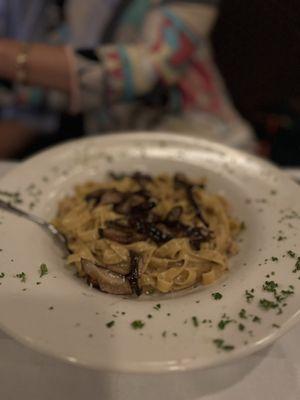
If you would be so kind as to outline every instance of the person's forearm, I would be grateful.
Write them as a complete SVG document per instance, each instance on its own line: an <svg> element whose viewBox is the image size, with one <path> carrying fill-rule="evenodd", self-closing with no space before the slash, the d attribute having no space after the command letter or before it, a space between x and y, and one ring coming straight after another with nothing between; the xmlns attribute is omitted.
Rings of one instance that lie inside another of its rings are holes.
<svg viewBox="0 0 300 400"><path fill-rule="evenodd" d="M53 46L41 44L33 44L30 48L28 55L27 70L27 84L30 85L59 90L66 92L70 92L70 74L67 57L64 48L60 46ZM21 44L17 41L2 39L0 39L0 78L2 78L15 81L17 69L16 62L17 56L21 50Z"/></svg>

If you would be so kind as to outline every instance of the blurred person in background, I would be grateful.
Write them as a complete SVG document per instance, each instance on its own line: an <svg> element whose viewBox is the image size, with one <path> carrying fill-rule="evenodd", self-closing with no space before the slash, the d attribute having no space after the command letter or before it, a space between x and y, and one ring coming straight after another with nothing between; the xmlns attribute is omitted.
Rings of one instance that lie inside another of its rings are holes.
<svg viewBox="0 0 300 400"><path fill-rule="evenodd" d="M209 42L209 35L217 14L217 0L184 0L179 1L139 0L85 0L84 4L79 0L56 1L52 0L0 0L0 156L17 156L31 142L31 151L59 139L80 135L132 129L160 129L186 132L220 141L238 147L249 149L252 145L251 131L233 106L214 62Z"/></svg>

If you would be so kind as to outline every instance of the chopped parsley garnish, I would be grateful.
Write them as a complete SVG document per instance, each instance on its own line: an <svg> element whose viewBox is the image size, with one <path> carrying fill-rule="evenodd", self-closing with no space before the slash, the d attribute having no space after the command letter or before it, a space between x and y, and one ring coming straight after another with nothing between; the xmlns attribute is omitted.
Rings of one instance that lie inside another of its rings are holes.
<svg viewBox="0 0 300 400"><path fill-rule="evenodd" d="M288 238L285 236L280 236L282 235L278 236L277 240L280 241L286 240Z"/></svg>
<svg viewBox="0 0 300 400"><path fill-rule="evenodd" d="M274 323L273 322L272 327L276 328L280 328L280 325Z"/></svg>
<svg viewBox="0 0 300 400"><path fill-rule="evenodd" d="M294 273L298 271L300 271L300 257L298 257L297 260L297 262L296 262L294 270L292 272Z"/></svg>
<svg viewBox="0 0 300 400"><path fill-rule="evenodd" d="M175 337L177 337L179 335L175 332L174 332L171 334Z"/></svg>
<svg viewBox="0 0 300 400"><path fill-rule="evenodd" d="M136 320L131 323L131 327L134 329L142 329L144 327L145 323L143 321L139 320Z"/></svg>
<svg viewBox="0 0 300 400"><path fill-rule="evenodd" d="M26 280L26 274L24 272L20 272L22 273L16 274L17 279L18 278L20 278L21 282L23 282L23 284Z"/></svg>
<svg viewBox="0 0 300 400"><path fill-rule="evenodd" d="M227 325L232 322L233 322L233 321L229 319L223 320L225 319L221 320L220 320L218 324L218 328L221 330L224 330Z"/></svg>
<svg viewBox="0 0 300 400"><path fill-rule="evenodd" d="M225 341L222 339L214 339L213 342L217 347L219 349L226 351L230 351L234 349L234 346L226 344L225 345Z"/></svg>
<svg viewBox="0 0 300 400"><path fill-rule="evenodd" d="M198 327L199 326L199 322L197 317L195 316L194 316L190 319L192 319L192 322L195 327Z"/></svg>
<svg viewBox="0 0 300 400"><path fill-rule="evenodd" d="M153 318L154 317L150 314L148 314L147 317L149 319Z"/></svg>
<svg viewBox="0 0 300 400"><path fill-rule="evenodd" d="M278 288L278 284L273 281L265 281L265 283L263 285L263 290L270 292L276 293L276 289Z"/></svg>
<svg viewBox="0 0 300 400"><path fill-rule="evenodd" d="M252 320L253 322L260 323L261 322L261 318L257 316L254 316Z"/></svg>
<svg viewBox="0 0 300 400"><path fill-rule="evenodd" d="M115 325L115 321L111 320L113 321L111 321L107 323L106 322L106 327L109 328L113 327Z"/></svg>
<svg viewBox="0 0 300 400"><path fill-rule="evenodd" d="M222 299L223 295L221 293L217 292L213 293L212 292L212 296L215 300L219 300Z"/></svg>
<svg viewBox="0 0 300 400"><path fill-rule="evenodd" d="M264 310L268 310L276 308L278 308L278 304L273 301L268 300L264 298L265 299L260 299L259 303L260 307L264 309Z"/></svg>
<svg viewBox="0 0 300 400"><path fill-rule="evenodd" d="M239 313L239 317L242 319L247 319L248 318L246 314L246 310L245 309L241 309Z"/></svg>
<svg viewBox="0 0 300 400"><path fill-rule="evenodd" d="M249 290L251 291L247 290L245 292L245 296L248 303L249 303L253 300L254 296L254 289Z"/></svg>
<svg viewBox="0 0 300 400"><path fill-rule="evenodd" d="M241 331L244 331L245 330L245 326L243 324L239 323L238 325L238 329Z"/></svg>
<svg viewBox="0 0 300 400"><path fill-rule="evenodd" d="M294 251L290 250L288 252L287 250L287 254L292 258L295 258L296 255Z"/></svg>
<svg viewBox="0 0 300 400"><path fill-rule="evenodd" d="M161 309L161 304L156 304L153 308L158 311L159 310Z"/></svg>
<svg viewBox="0 0 300 400"><path fill-rule="evenodd" d="M48 269L46 264L44 263L42 263L39 268L40 273L40 277L42 277L47 274L48 274Z"/></svg>
<svg viewBox="0 0 300 400"><path fill-rule="evenodd" d="M277 262L278 261L278 257L276 257L272 256L271 259L273 262Z"/></svg>
<svg viewBox="0 0 300 400"><path fill-rule="evenodd" d="M40 285L41 283L39 280L37 283L36 281L36 285Z"/></svg>
<svg viewBox="0 0 300 400"><path fill-rule="evenodd" d="M170 316L171 316L171 313L168 313L165 315Z"/></svg>
<svg viewBox="0 0 300 400"><path fill-rule="evenodd" d="M162 337L164 337L165 338L167 334L167 331L163 331L162 333Z"/></svg>
<svg viewBox="0 0 300 400"><path fill-rule="evenodd" d="M289 297L289 296L294 294L294 291L292 290L281 290L280 294L277 294L275 297L278 302L282 302L283 301L288 297ZM285 306L286 306L286 302L285 304L282 305Z"/></svg>
<svg viewBox="0 0 300 400"><path fill-rule="evenodd" d="M52 306L51 306L47 309L52 310L55 308Z"/></svg>
<svg viewBox="0 0 300 400"><path fill-rule="evenodd" d="M4 278L5 277L5 273L3 272L0 273L0 278Z"/></svg>

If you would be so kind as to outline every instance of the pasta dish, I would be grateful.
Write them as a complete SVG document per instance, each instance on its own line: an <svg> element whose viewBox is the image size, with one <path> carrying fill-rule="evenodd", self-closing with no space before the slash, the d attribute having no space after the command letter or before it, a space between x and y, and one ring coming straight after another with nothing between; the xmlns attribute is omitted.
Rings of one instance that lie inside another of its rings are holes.
<svg viewBox="0 0 300 400"><path fill-rule="evenodd" d="M85 278L89 284L105 292L124 295L159 292L166 293L179 290L200 284L206 285L212 283L228 270L228 258L237 252L236 236L240 229L240 224L230 216L228 204L222 196L207 192L205 180L192 180L181 174L152 176L137 172L131 175L111 173L109 179L104 183L89 182L76 186L74 194L65 198L60 202L57 215L53 222L60 232L64 234L67 240L70 253L66 262L76 267L79 276Z"/></svg>

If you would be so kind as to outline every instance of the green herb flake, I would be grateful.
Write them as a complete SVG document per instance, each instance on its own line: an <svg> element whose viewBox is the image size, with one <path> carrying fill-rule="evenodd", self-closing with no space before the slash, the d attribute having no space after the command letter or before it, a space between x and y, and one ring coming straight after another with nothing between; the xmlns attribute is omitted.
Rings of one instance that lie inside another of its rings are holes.
<svg viewBox="0 0 300 400"><path fill-rule="evenodd" d="M175 332L174 332L171 334L175 337L177 337L179 335Z"/></svg>
<svg viewBox="0 0 300 400"><path fill-rule="evenodd" d="M288 238L285 236L280 236L282 235L278 236L277 240L280 241L286 240Z"/></svg>
<svg viewBox="0 0 300 400"><path fill-rule="evenodd" d="M150 314L148 314L147 317L149 319L153 318L154 317Z"/></svg>
<svg viewBox="0 0 300 400"><path fill-rule="evenodd" d="M164 337L165 338L167 334L167 331L163 331L162 333L162 337Z"/></svg>
<svg viewBox="0 0 300 400"><path fill-rule="evenodd" d="M279 329L280 327L281 326L275 323L274 324L273 322L272 327Z"/></svg>
<svg viewBox="0 0 300 400"><path fill-rule="evenodd" d="M278 304L273 301L268 300L264 298L265 299L260 299L259 303L260 307L267 311L271 309L278 308Z"/></svg>
<svg viewBox="0 0 300 400"><path fill-rule="evenodd" d="M48 269L46 264L44 263L42 263L39 268L40 273L40 277L44 277L43 276L48 274Z"/></svg>
<svg viewBox="0 0 300 400"><path fill-rule="evenodd" d="M218 300L222 299L223 295L221 293L217 292L213 293L212 294L212 298L213 296L214 300Z"/></svg>
<svg viewBox="0 0 300 400"><path fill-rule="evenodd" d="M109 328L113 327L115 325L115 321L111 320L113 321L111 321L107 323L106 322L106 327Z"/></svg>
<svg viewBox="0 0 300 400"><path fill-rule="evenodd" d="M26 274L23 272L16 274L16 277L19 278L20 278L21 282L25 283L26 281Z"/></svg>
<svg viewBox="0 0 300 400"><path fill-rule="evenodd" d="M261 318L257 316L253 316L253 317L252 321L256 323L260 323L261 322Z"/></svg>
<svg viewBox="0 0 300 400"><path fill-rule="evenodd" d="M281 290L280 293L275 296L276 300L280 303L290 296L294 294L294 291L292 290ZM288 305L286 304L286 303L282 305L284 306Z"/></svg>
<svg viewBox="0 0 300 400"><path fill-rule="evenodd" d="M55 307L51 306L47 309L49 310L53 310L54 308Z"/></svg>
<svg viewBox="0 0 300 400"><path fill-rule="evenodd" d="M131 327L136 330L138 329L142 329L144 327L145 323L143 321L139 320L136 320L131 323Z"/></svg>
<svg viewBox="0 0 300 400"><path fill-rule="evenodd" d="M278 288L278 284L273 281L265 281L265 283L263 285L263 290L266 291L274 293L276 293L276 289Z"/></svg>
<svg viewBox="0 0 300 400"><path fill-rule="evenodd" d="M296 262L294 270L292 272L294 273L298 271L300 271L300 257L298 257L297 260L297 262Z"/></svg>
<svg viewBox="0 0 300 400"><path fill-rule="evenodd" d="M226 351L230 351L234 349L234 346L226 344L225 345L225 341L222 339L214 339L213 342L216 346L218 349Z"/></svg>
<svg viewBox="0 0 300 400"><path fill-rule="evenodd" d="M246 312L246 310L245 309L241 309L239 313L239 317L242 319L247 319L248 318Z"/></svg>
<svg viewBox="0 0 300 400"><path fill-rule="evenodd" d="M192 322L195 327L198 327L199 326L199 322L197 317L195 316L194 316L190 319L192 319Z"/></svg>
<svg viewBox="0 0 300 400"><path fill-rule="evenodd" d="M249 290L251 291L247 290L245 290L245 296L248 303L251 303L254 297L254 289Z"/></svg>
<svg viewBox="0 0 300 400"><path fill-rule="evenodd" d="M287 254L292 258L295 258L296 255L294 251L290 250L288 252L287 250Z"/></svg>
<svg viewBox="0 0 300 400"><path fill-rule="evenodd" d="M221 320L220 320L218 324L218 328L221 330L224 330L227 325L232 322L233 322L233 321L229 319L223 320L225 319Z"/></svg>
<svg viewBox="0 0 300 400"><path fill-rule="evenodd" d="M278 262L278 257L276 257L272 256L271 259L273 262Z"/></svg>
<svg viewBox="0 0 300 400"><path fill-rule="evenodd" d="M238 325L238 329L241 331L244 331L245 330L245 326L243 324L239 323Z"/></svg>
<svg viewBox="0 0 300 400"><path fill-rule="evenodd" d="M161 304L156 304L153 308L158 311L159 310L161 309Z"/></svg>
<svg viewBox="0 0 300 400"><path fill-rule="evenodd" d="M40 285L41 283L39 280L37 283L36 281L36 285Z"/></svg>
<svg viewBox="0 0 300 400"><path fill-rule="evenodd" d="M3 272L0 273L0 278L4 278L5 277L5 273Z"/></svg>

